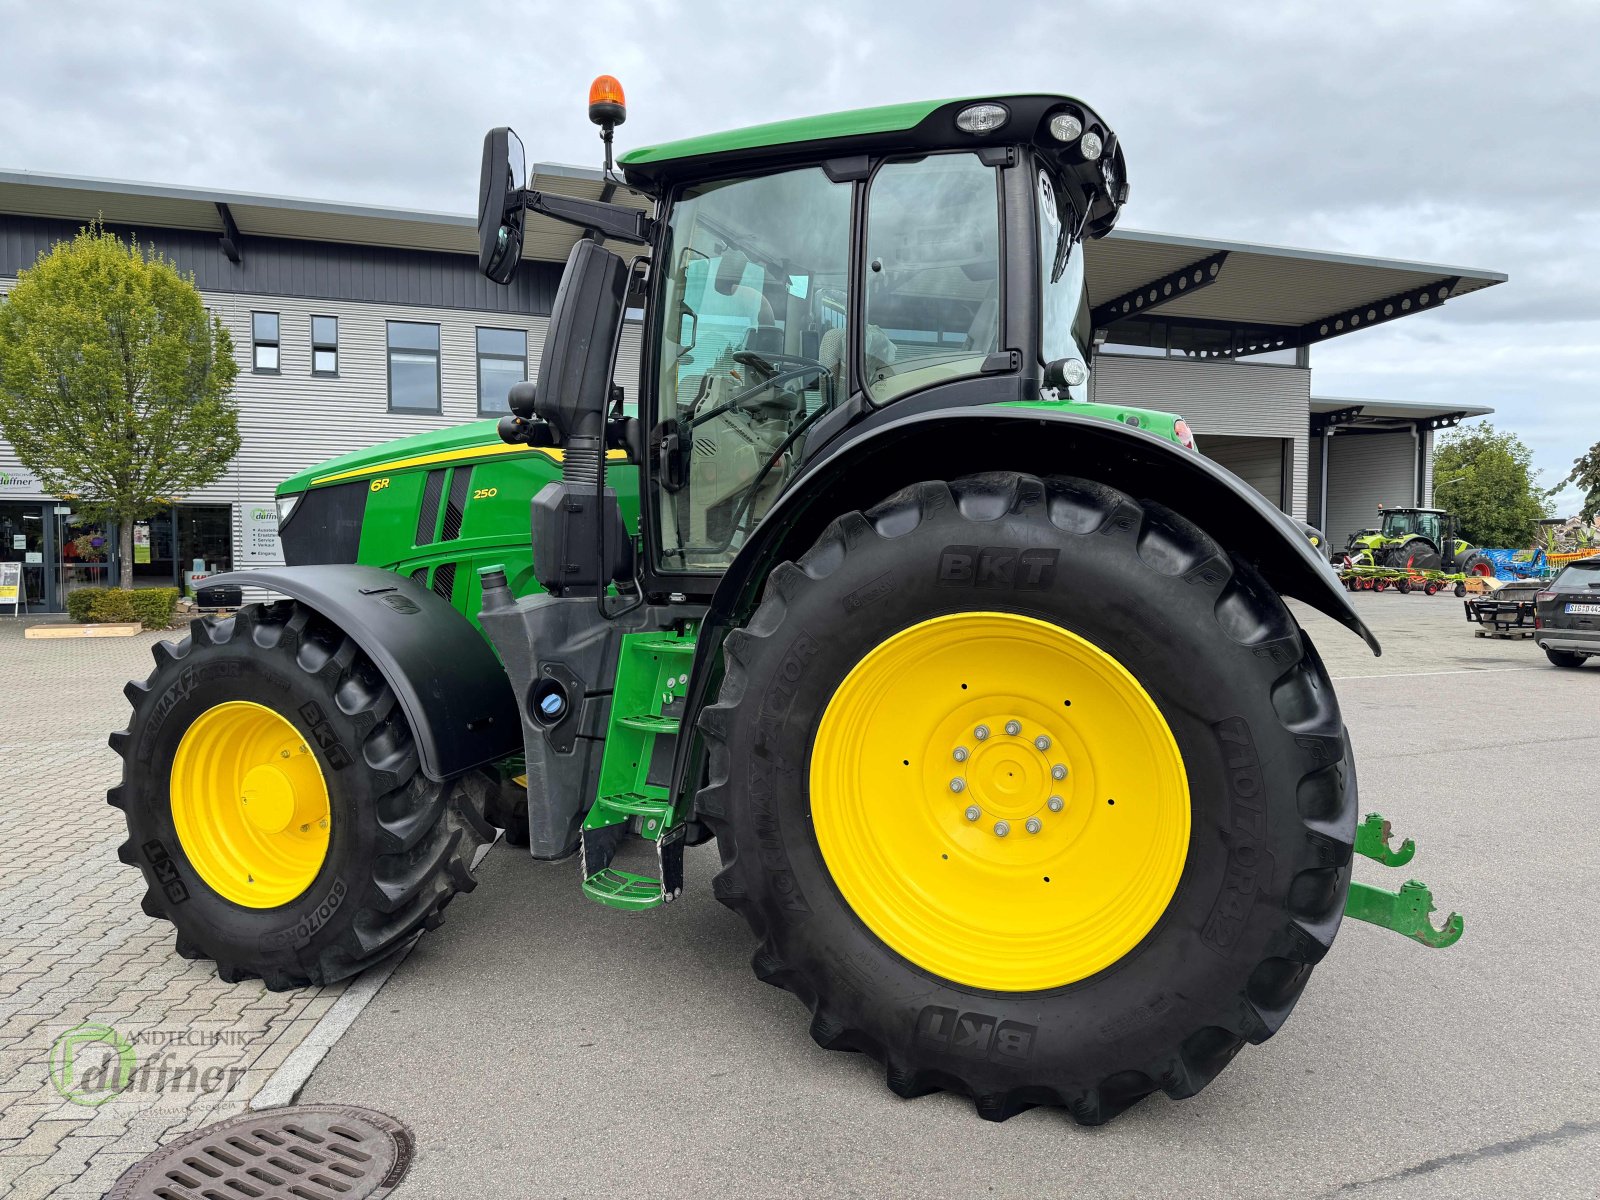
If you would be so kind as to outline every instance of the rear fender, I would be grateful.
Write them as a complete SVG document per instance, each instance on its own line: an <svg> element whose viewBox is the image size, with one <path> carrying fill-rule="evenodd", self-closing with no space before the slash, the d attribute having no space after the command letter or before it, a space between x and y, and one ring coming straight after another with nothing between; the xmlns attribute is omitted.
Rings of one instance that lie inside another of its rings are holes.
<svg viewBox="0 0 1600 1200"><path fill-rule="evenodd" d="M325 564L234 572L208 579L207 586L228 585L265 589L297 600L344 630L377 667L395 693L416 741L422 772L439 781L520 752L522 745L520 722L510 682L496 656L468 619L442 598L403 577L375 567L349 564Z"/></svg>
<svg viewBox="0 0 1600 1200"><path fill-rule="evenodd" d="M987 405L914 414L886 422L825 450L790 487L739 552L716 589L702 631L686 704L685 730L721 681L720 640L753 612L768 574L781 562L799 557L840 513L866 509L910 483L996 470L1081 476L1167 506L1201 527L1235 557L1250 562L1280 594L1304 601L1360 635L1376 655L1382 652L1377 640L1353 608L1341 583L1296 522L1233 474L1193 452L1143 430L1078 413ZM700 738L681 738L675 781L679 799L699 781Z"/></svg>

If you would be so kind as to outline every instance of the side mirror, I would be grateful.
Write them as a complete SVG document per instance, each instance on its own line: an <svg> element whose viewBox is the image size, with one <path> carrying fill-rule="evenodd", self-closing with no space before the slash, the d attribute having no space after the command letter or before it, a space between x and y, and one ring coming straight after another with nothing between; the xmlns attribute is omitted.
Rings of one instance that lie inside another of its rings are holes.
<svg viewBox="0 0 1600 1200"><path fill-rule="evenodd" d="M573 246L554 301L538 372L536 412L551 425L559 444L568 448L568 468L582 448L601 455L605 416L611 397L613 364L626 302L628 267L623 258L593 241L582 239Z"/></svg>
<svg viewBox="0 0 1600 1200"><path fill-rule="evenodd" d="M492 130L485 136L480 179L478 229L480 243L479 266L482 274L501 285L509 282L519 262L522 248L524 213L520 194L525 184L526 167L523 145L513 131L504 126Z"/></svg>

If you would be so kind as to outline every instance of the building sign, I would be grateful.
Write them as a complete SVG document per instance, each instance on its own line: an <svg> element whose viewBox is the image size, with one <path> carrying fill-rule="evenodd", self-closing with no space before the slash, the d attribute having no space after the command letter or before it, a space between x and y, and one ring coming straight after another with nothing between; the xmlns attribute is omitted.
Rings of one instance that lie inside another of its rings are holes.
<svg viewBox="0 0 1600 1200"><path fill-rule="evenodd" d="M21 578L21 564L16 562L0 562L0 606L10 605L13 609L13 615L16 615L20 600Z"/></svg>
<svg viewBox="0 0 1600 1200"><path fill-rule="evenodd" d="M149 521L143 521L134 523L133 532L133 559L136 564L147 564L151 562L151 533Z"/></svg>
<svg viewBox="0 0 1600 1200"><path fill-rule="evenodd" d="M13 468L0 468L0 496L18 496L35 497L41 495L40 483L36 475L25 470Z"/></svg>
<svg viewBox="0 0 1600 1200"><path fill-rule="evenodd" d="M277 534L277 511L273 504L242 504L237 506L239 510L242 534L242 542L238 556L240 563L277 563L283 561Z"/></svg>

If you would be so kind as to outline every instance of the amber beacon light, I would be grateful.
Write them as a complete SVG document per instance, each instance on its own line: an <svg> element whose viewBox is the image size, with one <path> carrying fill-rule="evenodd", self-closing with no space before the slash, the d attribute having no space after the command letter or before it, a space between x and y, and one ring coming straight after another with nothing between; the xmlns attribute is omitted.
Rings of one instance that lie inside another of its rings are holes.
<svg viewBox="0 0 1600 1200"><path fill-rule="evenodd" d="M625 98L622 86L615 77L603 74L595 78L590 87L588 108L590 120L601 128L601 136L605 149L605 170L608 174L612 169L612 143L614 126L624 123L626 116Z"/></svg>

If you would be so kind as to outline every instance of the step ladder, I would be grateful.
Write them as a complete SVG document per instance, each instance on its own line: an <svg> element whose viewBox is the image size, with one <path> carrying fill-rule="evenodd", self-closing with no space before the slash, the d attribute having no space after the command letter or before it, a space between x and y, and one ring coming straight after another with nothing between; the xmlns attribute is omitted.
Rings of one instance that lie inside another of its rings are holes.
<svg viewBox="0 0 1600 1200"><path fill-rule="evenodd" d="M680 633L668 630L624 635L613 689L612 706L596 800L586 816L579 835L584 894L601 905L624 910L644 910L669 902L682 893L685 826L670 800L671 769L695 648L695 630L691 627ZM639 836L655 846L658 874L653 877L611 867L617 850L631 836Z"/></svg>

